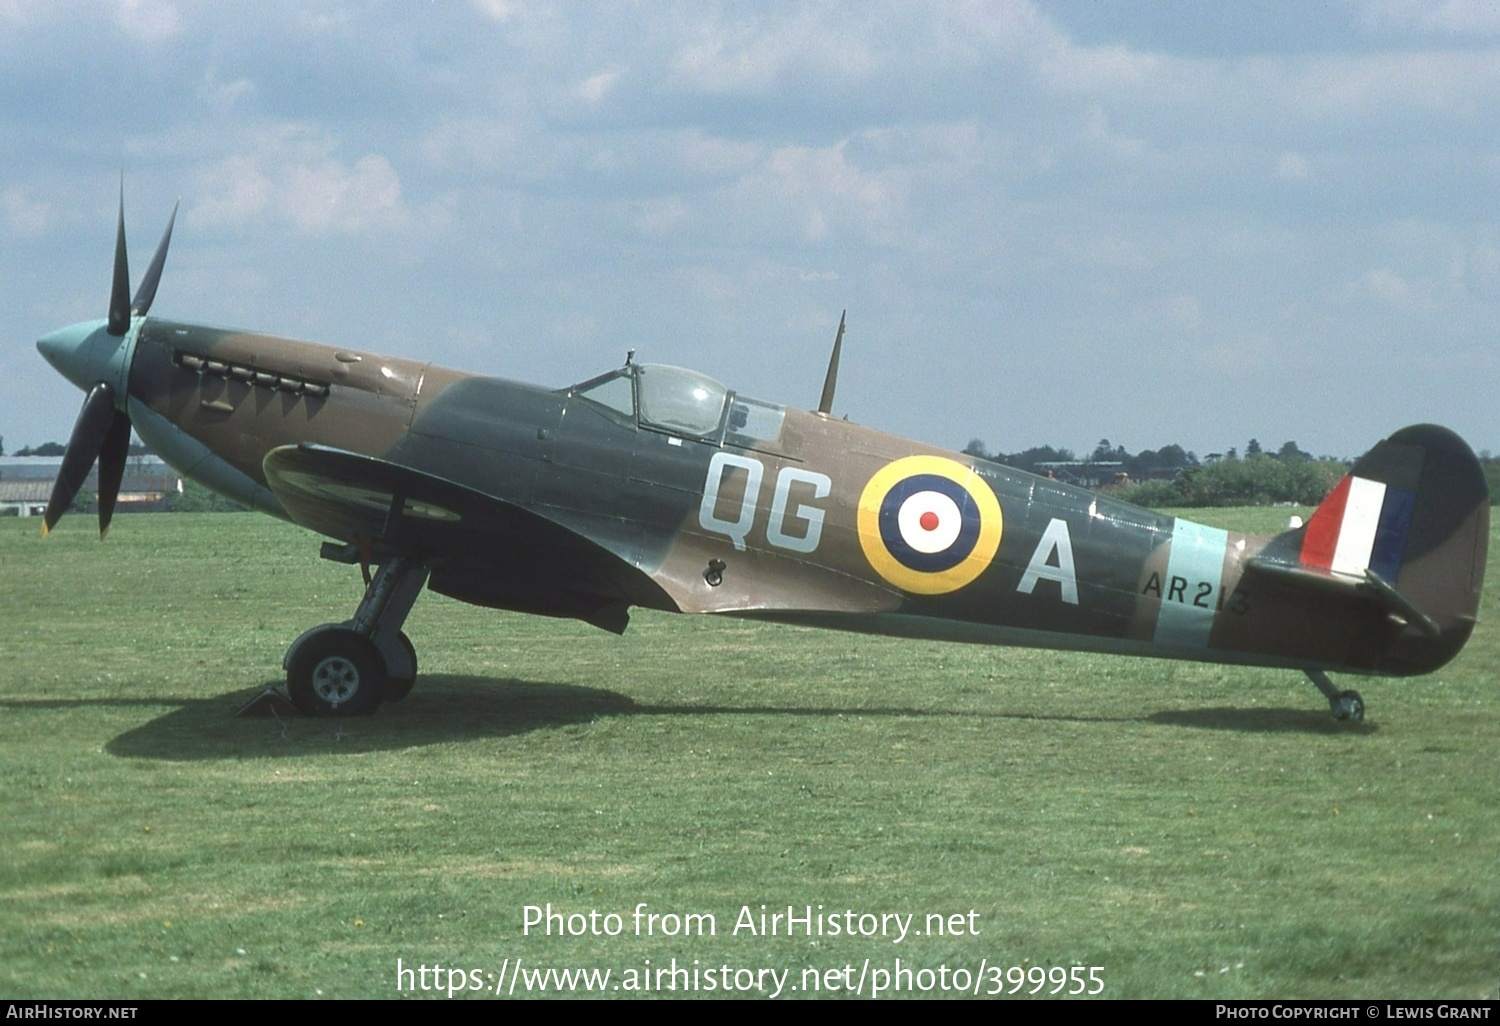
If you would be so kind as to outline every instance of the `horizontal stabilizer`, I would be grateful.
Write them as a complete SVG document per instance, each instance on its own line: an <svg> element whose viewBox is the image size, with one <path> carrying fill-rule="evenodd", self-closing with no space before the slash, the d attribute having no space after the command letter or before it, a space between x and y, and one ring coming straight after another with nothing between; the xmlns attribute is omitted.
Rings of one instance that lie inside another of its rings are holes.
<svg viewBox="0 0 1500 1026"><path fill-rule="evenodd" d="M1271 578L1287 586L1334 595L1360 596L1376 603L1403 626L1412 625L1429 638L1437 639L1441 633L1436 623L1389 583L1371 570L1366 570L1362 576L1355 576L1319 567L1288 565L1256 557L1246 561L1246 572Z"/></svg>

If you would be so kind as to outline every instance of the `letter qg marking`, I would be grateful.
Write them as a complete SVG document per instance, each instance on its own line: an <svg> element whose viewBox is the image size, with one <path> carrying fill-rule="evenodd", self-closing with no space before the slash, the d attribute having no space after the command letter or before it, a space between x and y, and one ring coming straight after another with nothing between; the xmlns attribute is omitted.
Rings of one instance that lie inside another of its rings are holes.
<svg viewBox="0 0 1500 1026"><path fill-rule="evenodd" d="M764 470L759 460L718 451L711 460L699 512L699 523L706 530L726 535L730 538L738 551L746 551L746 538L753 524L756 500L759 493ZM717 515L719 495L727 467L744 470L747 476L739 510L735 519L723 519Z"/></svg>
<svg viewBox="0 0 1500 1026"><path fill-rule="evenodd" d="M746 551L748 536L754 525L765 468L758 459L719 451L711 459L699 511L699 524L704 530L728 536L738 551ZM824 499L831 493L832 481L827 475L794 467L783 467L777 476L766 533L769 544L775 547L801 553L813 553L820 543L825 510L802 502L789 510L792 486L801 484L812 487L812 499ZM720 495L729 472L736 469L745 471L746 478L737 513L731 520L719 516ZM787 533L790 520L800 520L805 526L803 535Z"/></svg>
<svg viewBox="0 0 1500 1026"><path fill-rule="evenodd" d="M990 486L969 467L952 460L931 456L914 456L897 460L880 469L863 489L857 513L857 528L861 546L873 569L888 582L911 594L934 595L952 592L975 580L990 563L999 547L1002 533L1002 510Z"/></svg>
<svg viewBox="0 0 1500 1026"><path fill-rule="evenodd" d="M786 466L778 475L767 530L768 542L778 547L802 553L811 553L818 547L825 513L822 509L803 504L797 505L793 515L807 524L805 534L801 537L787 534L785 528L792 484L798 483L812 486L814 499L826 498L831 492L831 480L827 475Z"/></svg>

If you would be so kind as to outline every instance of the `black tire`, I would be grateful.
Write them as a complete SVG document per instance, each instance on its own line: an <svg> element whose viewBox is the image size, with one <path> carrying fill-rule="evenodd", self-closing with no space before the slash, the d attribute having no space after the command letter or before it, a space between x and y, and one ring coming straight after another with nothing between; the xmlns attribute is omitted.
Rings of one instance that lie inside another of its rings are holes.
<svg viewBox="0 0 1500 1026"><path fill-rule="evenodd" d="M1336 719L1353 723L1359 723L1364 720L1365 710L1362 698L1357 691L1347 690L1340 694L1338 706L1335 713Z"/></svg>
<svg viewBox="0 0 1500 1026"><path fill-rule="evenodd" d="M372 642L352 629L341 627L329 627L316 632L301 643L287 672L288 693L293 703L306 715L358 716L371 714L384 698L388 687L384 661Z"/></svg>
<svg viewBox="0 0 1500 1026"><path fill-rule="evenodd" d="M400 701L408 696L414 686L416 677L417 657L414 646L408 637L402 632L398 632L398 638L399 642L408 654L413 671L413 676L409 678L400 678L390 677L387 682L385 700L394 702Z"/></svg>

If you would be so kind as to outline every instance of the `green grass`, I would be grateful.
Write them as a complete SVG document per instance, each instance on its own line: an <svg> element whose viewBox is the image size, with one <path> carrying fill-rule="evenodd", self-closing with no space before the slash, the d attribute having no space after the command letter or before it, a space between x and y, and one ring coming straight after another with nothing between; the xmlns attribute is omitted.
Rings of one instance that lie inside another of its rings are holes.
<svg viewBox="0 0 1500 1026"><path fill-rule="evenodd" d="M0 993L8 997L395 997L397 961L498 972L507 957L537 967L639 968L667 964L786 969L860 967L1102 966L1107 995L1138 997L1490 997L1500 992L1500 704L1496 700L1495 565L1480 630L1457 662L1427 679L1357 681L1370 715L1361 727L1335 725L1318 693L1296 673L1032 651L916 643L724 620L639 614L623 639L568 622L485 612L425 594L408 623L424 673L411 698L362 721L235 719L236 708L280 677L281 652L303 628L350 615L359 593L358 571L317 560L315 537L263 517L188 514L122 518L102 546L88 517L71 517L44 543L34 521L0 520ZM882 939L731 936L741 905L917 914L978 911L979 936ZM627 933L615 938L522 936L523 906L550 904L566 912L622 913ZM629 914L641 902L658 912L715 914L716 937L632 937ZM1287 511L1227 510L1189 514L1225 526L1276 529Z"/></svg>

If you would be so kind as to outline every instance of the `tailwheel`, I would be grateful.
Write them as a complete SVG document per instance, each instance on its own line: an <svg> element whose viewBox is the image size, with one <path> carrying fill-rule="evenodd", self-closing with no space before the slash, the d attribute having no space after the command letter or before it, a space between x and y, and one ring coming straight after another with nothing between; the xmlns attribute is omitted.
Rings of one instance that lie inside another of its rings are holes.
<svg viewBox="0 0 1500 1026"><path fill-rule="evenodd" d="M349 627L328 625L310 632L298 641L289 657L287 668L288 693L293 703L306 715L358 716L371 714L386 696L388 686L385 662L373 642Z"/></svg>
<svg viewBox="0 0 1500 1026"><path fill-rule="evenodd" d="M1326 674L1319 670L1305 670L1306 675L1318 688L1328 701L1332 713L1336 720L1358 724L1364 720L1365 708L1362 698L1357 691L1347 690L1340 692Z"/></svg>

